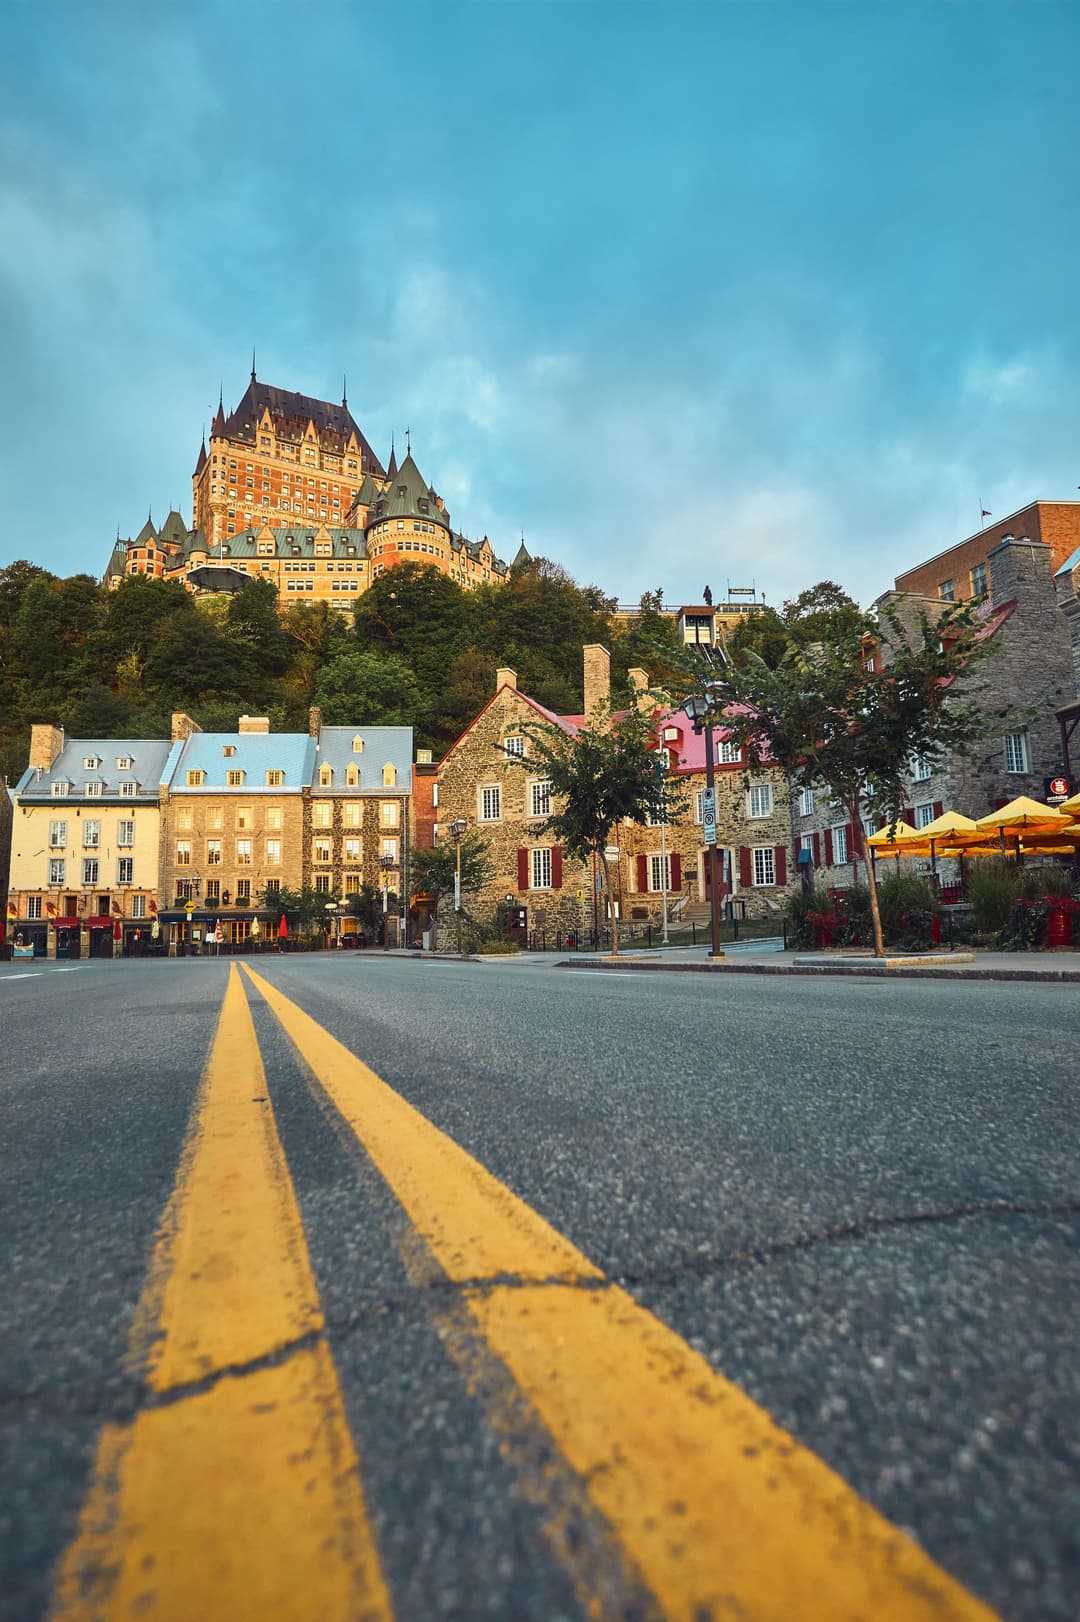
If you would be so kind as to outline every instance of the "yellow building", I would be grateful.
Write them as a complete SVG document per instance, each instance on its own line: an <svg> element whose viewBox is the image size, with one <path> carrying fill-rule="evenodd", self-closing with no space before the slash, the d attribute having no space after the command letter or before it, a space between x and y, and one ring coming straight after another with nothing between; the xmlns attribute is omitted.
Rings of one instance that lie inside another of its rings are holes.
<svg viewBox="0 0 1080 1622"><path fill-rule="evenodd" d="M32 729L29 766L13 791L13 821L7 914L9 940L20 935L39 955L106 956L148 949L155 927L159 901L160 785L169 770L170 743L159 739L66 739L60 727L36 724Z"/></svg>

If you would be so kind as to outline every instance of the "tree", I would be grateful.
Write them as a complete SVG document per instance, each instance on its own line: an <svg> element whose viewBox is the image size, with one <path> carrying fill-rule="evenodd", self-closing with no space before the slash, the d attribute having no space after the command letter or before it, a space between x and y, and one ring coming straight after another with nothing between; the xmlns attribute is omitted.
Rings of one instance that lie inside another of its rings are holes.
<svg viewBox="0 0 1080 1622"><path fill-rule="evenodd" d="M326 909L327 895L306 884L299 889L284 887L278 890L264 889L259 896L260 905L278 916L284 915L291 931L302 933L311 932L316 928L325 928L327 916Z"/></svg>
<svg viewBox="0 0 1080 1622"><path fill-rule="evenodd" d="M611 908L613 957L618 955L618 922L606 852L616 828L627 819L640 825L671 818L679 809L658 765L653 720L632 705L618 717L609 709L572 733L544 722L527 722L522 725L530 740L526 763L531 775L541 771L550 782L554 809L543 825L572 856L583 862L595 857L600 864Z"/></svg>
<svg viewBox="0 0 1080 1622"><path fill-rule="evenodd" d="M317 679L313 691L313 702L320 707L325 722L330 725L350 725L357 722L372 725L413 726L421 710L421 693L415 676L404 659L381 650L359 650L354 648L334 658Z"/></svg>
<svg viewBox="0 0 1080 1622"><path fill-rule="evenodd" d="M458 846L456 842L449 842L433 848L414 848L409 855L408 884L411 892L431 896L433 900L433 915L438 922L439 904L442 896L448 892L453 893L458 869ZM460 888L462 897L479 893L494 877L494 866L490 856L488 841L474 831L469 831L460 840Z"/></svg>
<svg viewBox="0 0 1080 1622"><path fill-rule="evenodd" d="M794 788L826 785L856 828L862 825L864 799L872 795L894 824L903 807L905 771L915 753L933 759L969 750L985 725L967 678L991 648L970 604L944 604L933 621L923 612L902 618L891 604L878 617L844 611L831 617L828 636L807 645L791 634L775 669L753 651L711 672L710 694L751 767L771 763L783 768ZM872 863L867 864L876 956L885 955Z"/></svg>

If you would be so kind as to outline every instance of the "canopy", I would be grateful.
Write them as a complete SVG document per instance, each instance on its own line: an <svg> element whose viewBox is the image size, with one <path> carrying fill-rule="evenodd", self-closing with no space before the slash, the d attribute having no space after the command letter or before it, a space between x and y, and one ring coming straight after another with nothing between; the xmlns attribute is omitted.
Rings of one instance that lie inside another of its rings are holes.
<svg viewBox="0 0 1080 1622"><path fill-rule="evenodd" d="M975 821L955 811L950 810L945 812L918 831L924 839L940 840L943 836L975 832L977 826Z"/></svg>
<svg viewBox="0 0 1080 1622"><path fill-rule="evenodd" d="M866 839L866 844L880 853L883 847L888 848L901 844L906 840L923 838L923 830L918 830L903 820L899 820L893 825L887 825Z"/></svg>
<svg viewBox="0 0 1080 1622"><path fill-rule="evenodd" d="M279 938L284 939L288 937L288 928L286 916L283 914L280 919L278 930L278 934Z"/></svg>
<svg viewBox="0 0 1080 1622"><path fill-rule="evenodd" d="M1069 813L1075 816L1080 815L1080 791L1061 802L1057 809Z"/></svg>
<svg viewBox="0 0 1080 1622"><path fill-rule="evenodd" d="M1013 828L1023 830L1042 823L1051 828L1058 828L1071 819L1070 813L1034 800L1026 796L1020 796L1005 806L976 821L979 830Z"/></svg>

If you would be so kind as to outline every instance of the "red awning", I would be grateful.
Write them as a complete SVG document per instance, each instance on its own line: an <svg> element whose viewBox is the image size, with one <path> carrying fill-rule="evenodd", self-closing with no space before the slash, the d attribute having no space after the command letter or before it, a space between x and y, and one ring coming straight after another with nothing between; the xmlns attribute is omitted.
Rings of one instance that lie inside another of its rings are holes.
<svg viewBox="0 0 1080 1622"><path fill-rule="evenodd" d="M71 929L80 927L81 923L81 919L77 916L70 916L66 917L59 917L49 920L51 927L58 929Z"/></svg>
<svg viewBox="0 0 1080 1622"><path fill-rule="evenodd" d="M87 920L87 927L92 928L107 928L111 929L114 921L110 913L101 915L92 915Z"/></svg>

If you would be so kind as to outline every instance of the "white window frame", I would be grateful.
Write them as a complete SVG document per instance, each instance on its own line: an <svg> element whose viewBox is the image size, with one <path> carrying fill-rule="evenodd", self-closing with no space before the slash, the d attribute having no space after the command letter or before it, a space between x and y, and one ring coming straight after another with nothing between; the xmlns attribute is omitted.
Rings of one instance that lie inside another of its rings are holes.
<svg viewBox="0 0 1080 1622"><path fill-rule="evenodd" d="M91 886L97 886L99 882L99 859L95 857L83 857L82 862L82 883L84 887Z"/></svg>
<svg viewBox="0 0 1080 1622"><path fill-rule="evenodd" d="M96 849L100 847L101 841L101 823L99 818L88 818L83 820L83 849Z"/></svg>
<svg viewBox="0 0 1080 1622"><path fill-rule="evenodd" d="M765 820L773 814L773 791L771 783L752 783L747 790L746 797L746 815L748 820ZM764 798L764 809L754 809L757 796Z"/></svg>
<svg viewBox="0 0 1080 1622"><path fill-rule="evenodd" d="M799 794L799 815L805 817L813 814L815 807L815 791L811 788L802 788Z"/></svg>
<svg viewBox="0 0 1080 1622"><path fill-rule="evenodd" d="M481 785L477 791L477 813L479 822L488 823L501 821L501 786L497 784Z"/></svg>
<svg viewBox="0 0 1080 1622"><path fill-rule="evenodd" d="M66 847L68 842L68 824L66 819L55 819L49 822L49 849L61 849Z"/></svg>
<svg viewBox="0 0 1080 1622"><path fill-rule="evenodd" d="M934 821L934 809L933 802L921 802L913 805L914 823L915 829L922 829Z"/></svg>
<svg viewBox="0 0 1080 1622"><path fill-rule="evenodd" d="M831 827L833 858L833 865L841 866L847 864L850 859L848 848L848 824L838 824Z"/></svg>
<svg viewBox="0 0 1080 1622"><path fill-rule="evenodd" d="M126 818L117 820L117 848L133 848L135 843L135 819Z"/></svg>
<svg viewBox="0 0 1080 1622"><path fill-rule="evenodd" d="M752 881L754 887L775 887L776 883L775 850L772 846L752 847Z"/></svg>
<svg viewBox="0 0 1080 1622"><path fill-rule="evenodd" d="M722 765L729 765L738 764L741 759L741 747L734 741L727 739L719 741L718 750L718 763Z"/></svg>
<svg viewBox="0 0 1080 1622"><path fill-rule="evenodd" d="M917 754L911 757L912 782L924 782L930 779L932 775L932 768L931 763L925 755Z"/></svg>
<svg viewBox="0 0 1080 1622"><path fill-rule="evenodd" d="M667 853L663 856L659 853L649 853L647 860L648 890L653 893L671 892L672 888L671 877L671 853Z"/></svg>
<svg viewBox="0 0 1080 1622"><path fill-rule="evenodd" d="M530 780L528 787L529 805L529 818L545 818L551 815L551 781L546 779Z"/></svg>
<svg viewBox="0 0 1080 1622"><path fill-rule="evenodd" d="M88 781L85 785L84 791L87 798L96 797L102 797L104 793L104 783L100 781Z"/></svg>
<svg viewBox="0 0 1080 1622"><path fill-rule="evenodd" d="M138 894L131 897L131 917L141 919L147 917L147 905L145 895Z"/></svg>
<svg viewBox="0 0 1080 1622"><path fill-rule="evenodd" d="M1012 775L1025 775L1030 773L1030 749L1027 729L1022 730L1005 734L1003 742L1004 750L1005 772Z"/></svg>
<svg viewBox="0 0 1080 1622"><path fill-rule="evenodd" d="M530 850L530 888L534 890L552 889L552 847L537 847Z"/></svg>
<svg viewBox="0 0 1080 1622"><path fill-rule="evenodd" d="M63 886L66 882L66 860L62 858L49 858L49 885Z"/></svg>
<svg viewBox="0 0 1080 1622"><path fill-rule="evenodd" d="M506 755L523 758L525 754L525 739L523 735L517 734L511 734L504 737L503 748Z"/></svg>
<svg viewBox="0 0 1080 1622"><path fill-rule="evenodd" d="M134 856L117 857L117 884L131 884L134 880Z"/></svg>

